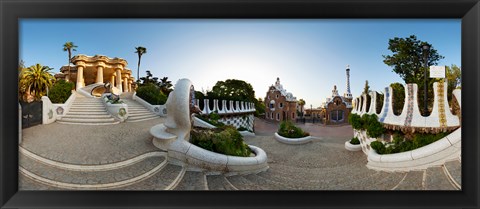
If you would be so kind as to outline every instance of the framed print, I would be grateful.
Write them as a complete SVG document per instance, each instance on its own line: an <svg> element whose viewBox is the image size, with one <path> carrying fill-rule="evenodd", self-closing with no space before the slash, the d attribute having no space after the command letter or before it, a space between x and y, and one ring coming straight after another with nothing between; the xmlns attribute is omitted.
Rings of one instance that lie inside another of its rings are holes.
<svg viewBox="0 0 480 209"><path fill-rule="evenodd" d="M52 1L1 1L1 144L1 208L122 208L380 208L478 208L478 119L479 19L480 5L477 0L461 1L291 1Z"/></svg>

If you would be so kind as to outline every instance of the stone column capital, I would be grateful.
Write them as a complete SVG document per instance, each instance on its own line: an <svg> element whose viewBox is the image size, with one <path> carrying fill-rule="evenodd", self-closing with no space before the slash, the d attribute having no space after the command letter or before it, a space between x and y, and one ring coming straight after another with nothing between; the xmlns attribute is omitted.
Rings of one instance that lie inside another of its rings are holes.
<svg viewBox="0 0 480 209"><path fill-rule="evenodd" d="M81 67L85 68L86 67L86 63L83 61L75 61L75 63L74 63L77 67Z"/></svg>

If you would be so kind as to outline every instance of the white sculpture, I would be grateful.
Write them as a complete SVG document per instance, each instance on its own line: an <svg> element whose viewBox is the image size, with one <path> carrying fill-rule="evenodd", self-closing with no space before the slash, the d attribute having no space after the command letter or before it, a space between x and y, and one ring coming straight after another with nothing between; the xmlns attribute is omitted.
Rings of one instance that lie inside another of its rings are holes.
<svg viewBox="0 0 480 209"><path fill-rule="evenodd" d="M194 90L191 81L187 79L180 79L175 85L174 91L169 94L166 104L168 114L165 123L156 125L151 128L150 132L153 137L153 144L157 147L168 152L168 162L196 169L205 170L211 173L228 173L232 175L237 174L244 174L257 173L268 169L267 158L266 153L261 149L257 147L249 145L256 157L243 157L229 156L209 151L192 144L189 141L192 124L191 113L200 111L195 105Z"/></svg>

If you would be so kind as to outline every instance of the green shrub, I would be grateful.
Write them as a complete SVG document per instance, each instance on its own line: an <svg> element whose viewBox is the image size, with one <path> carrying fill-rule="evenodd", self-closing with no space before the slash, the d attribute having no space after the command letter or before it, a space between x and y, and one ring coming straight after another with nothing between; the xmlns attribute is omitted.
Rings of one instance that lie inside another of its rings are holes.
<svg viewBox="0 0 480 209"><path fill-rule="evenodd" d="M350 144L356 145L360 144L360 142L358 138L356 137L355 137L350 140Z"/></svg>
<svg viewBox="0 0 480 209"><path fill-rule="evenodd" d="M212 125L217 127L221 127L225 126L225 124L217 120L221 119L220 118L220 116L217 112L213 112L207 115L196 115L196 117Z"/></svg>
<svg viewBox="0 0 480 209"><path fill-rule="evenodd" d="M159 87L152 83L148 83L138 87L136 91L136 95L152 105L162 105L166 103L167 97L166 95L161 92Z"/></svg>
<svg viewBox="0 0 480 209"><path fill-rule="evenodd" d="M73 82L68 82L64 80L57 80L57 81L49 91L48 96L52 103L64 103L67 101L71 94L71 92L74 87L74 86Z"/></svg>
<svg viewBox="0 0 480 209"><path fill-rule="evenodd" d="M350 114L348 119L353 128L359 130L366 130L369 137L376 138L380 136L384 133L385 133L385 130L382 123L379 122L378 119L377 115L373 114L365 114L360 117L359 115L355 114Z"/></svg>
<svg viewBox="0 0 480 209"><path fill-rule="evenodd" d="M349 124L351 124L353 128L359 130L363 130L363 124L360 116L356 114L351 114L348 116L348 120Z"/></svg>
<svg viewBox="0 0 480 209"><path fill-rule="evenodd" d="M367 132L367 135L372 138L376 138L380 136L384 133L385 133L385 130L382 123L381 124L378 120L377 114L376 116L375 114L369 115L366 114L362 116L363 119L363 116L366 116L364 121L363 123Z"/></svg>
<svg viewBox="0 0 480 209"><path fill-rule="evenodd" d="M251 155L251 151L247 144L244 143L242 135L232 126L223 126L225 127L212 129L198 128L192 129L191 134L190 142L193 144L210 151L222 154L236 156L247 157Z"/></svg>
<svg viewBox="0 0 480 209"><path fill-rule="evenodd" d="M392 142L387 144L387 146L383 145L383 143L379 142L373 142L369 145L379 154L389 154L405 152L413 150L425 146L445 137L445 136L449 134L448 132L436 134L415 133L412 140L405 140L404 135L399 132L394 134Z"/></svg>
<svg viewBox="0 0 480 209"><path fill-rule="evenodd" d="M370 143L371 148L375 150L378 154L385 154L386 147L385 146L382 142L376 141L374 141Z"/></svg>
<svg viewBox="0 0 480 209"><path fill-rule="evenodd" d="M289 138L300 138L304 137L309 136L309 134L308 132L304 132L301 128L297 127L290 121L282 121L278 130L278 134L281 136Z"/></svg>

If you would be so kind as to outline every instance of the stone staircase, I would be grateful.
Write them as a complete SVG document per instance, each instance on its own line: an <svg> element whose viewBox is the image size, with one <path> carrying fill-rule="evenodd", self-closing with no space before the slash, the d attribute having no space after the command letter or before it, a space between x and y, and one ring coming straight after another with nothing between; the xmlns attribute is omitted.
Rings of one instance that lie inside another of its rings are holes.
<svg viewBox="0 0 480 209"><path fill-rule="evenodd" d="M73 102L68 113L59 120L56 121L59 123L68 124L91 125L101 125L118 124L119 122L112 117L108 112L105 107L100 98L86 97L78 93L76 98Z"/></svg>
<svg viewBox="0 0 480 209"><path fill-rule="evenodd" d="M124 101L124 103L128 105L129 116L128 117L126 121L129 122L135 122L153 119L159 118L161 117L157 115L146 108L141 104L134 100L129 98L122 98L122 101Z"/></svg>
<svg viewBox="0 0 480 209"><path fill-rule="evenodd" d="M166 152L131 164L105 170L89 170L81 171L67 169L57 165L53 166L46 163L39 163L27 156L20 155L19 159L20 169L20 190L36 189L61 190L67 189L78 190L191 190L461 190L461 163L457 160L449 162L440 167L432 167L425 170L390 173L370 170L366 168L352 171L348 175L342 174L342 169L326 169L322 171L315 169L307 169L302 172L292 170L270 169L264 172L255 174L228 176L224 175L208 175L204 172L190 171L183 167L167 163L166 158ZM343 176L347 179L338 181L330 176Z"/></svg>

